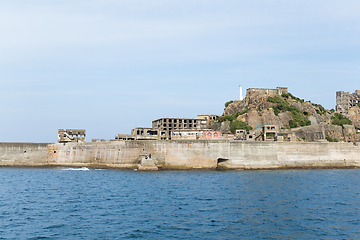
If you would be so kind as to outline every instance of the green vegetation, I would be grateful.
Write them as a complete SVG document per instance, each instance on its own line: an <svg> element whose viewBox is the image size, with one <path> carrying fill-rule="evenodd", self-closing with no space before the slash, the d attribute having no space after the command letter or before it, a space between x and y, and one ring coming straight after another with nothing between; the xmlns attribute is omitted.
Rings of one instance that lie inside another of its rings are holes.
<svg viewBox="0 0 360 240"><path fill-rule="evenodd" d="M322 115L327 113L326 109L321 105L319 104L311 104L315 107L317 107L317 109L315 110L318 114Z"/></svg>
<svg viewBox="0 0 360 240"><path fill-rule="evenodd" d="M253 129L252 128L252 127L247 125L245 122L238 120L236 120L238 116L242 115L248 112L248 108L246 107L244 111L234 113L234 114L222 116L217 118L216 120L220 122L222 122L231 121L230 130L234 134L236 129L243 129L248 131ZM235 101L230 101L225 103L225 108L227 108L230 104L234 102Z"/></svg>
<svg viewBox="0 0 360 240"><path fill-rule="evenodd" d="M274 139L275 138L275 134L273 133L266 133L266 138L269 139Z"/></svg>
<svg viewBox="0 0 360 240"><path fill-rule="evenodd" d="M227 108L230 104L234 102L234 101L231 100L231 101L226 102L225 104L225 108Z"/></svg>
<svg viewBox="0 0 360 240"><path fill-rule="evenodd" d="M357 104L358 108L360 108L360 103Z"/></svg>
<svg viewBox="0 0 360 240"><path fill-rule="evenodd" d="M328 142L338 142L338 139L334 138L332 138L329 136L327 136L326 139Z"/></svg>
<svg viewBox="0 0 360 240"><path fill-rule="evenodd" d="M216 120L220 122L228 121L232 121L236 120L237 117L244 114L248 112L248 108L246 106L246 109L240 112L237 112L233 114L224 116L218 117Z"/></svg>
<svg viewBox="0 0 360 240"><path fill-rule="evenodd" d="M344 125L352 125L352 121L345 117L343 115L339 113L335 113L333 117L331 117L332 123L334 125L342 126L344 128L343 124Z"/></svg>
<svg viewBox="0 0 360 240"><path fill-rule="evenodd" d="M283 93L281 96L284 98L290 99L289 98L296 100L298 102L299 102L303 103L304 101L304 99L301 99L294 96L290 93Z"/></svg>
<svg viewBox="0 0 360 240"><path fill-rule="evenodd" d="M311 125L311 121L307 119L306 114L305 114L295 107L290 105L288 102L277 96L273 97L268 97L267 101L269 102L276 103L275 107L274 105L273 107L274 113L277 117L280 112L287 111L291 113L293 119L289 122L289 124L290 128L294 128L300 126L306 126ZM290 94L284 94L287 96Z"/></svg>
<svg viewBox="0 0 360 240"><path fill-rule="evenodd" d="M235 130L238 129L243 129L248 131L253 129L252 127L247 125L245 122L239 120L235 120L233 121L232 122L230 127L230 131L233 133L235 133Z"/></svg>
<svg viewBox="0 0 360 240"><path fill-rule="evenodd" d="M336 111L333 109L331 109L330 112L333 113ZM359 108L360 108L360 107L359 106Z"/></svg>
<svg viewBox="0 0 360 240"><path fill-rule="evenodd" d="M281 103L285 102L283 99L277 96L273 97L269 96L267 100L268 102L277 103Z"/></svg>
<svg viewBox="0 0 360 240"><path fill-rule="evenodd" d="M289 126L290 128L294 128L298 127L298 125L294 120L290 120L289 122Z"/></svg>

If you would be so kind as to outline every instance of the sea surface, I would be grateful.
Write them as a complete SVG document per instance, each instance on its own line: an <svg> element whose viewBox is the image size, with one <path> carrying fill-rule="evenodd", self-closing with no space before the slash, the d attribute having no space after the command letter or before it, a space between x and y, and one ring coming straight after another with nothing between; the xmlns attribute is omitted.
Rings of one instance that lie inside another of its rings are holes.
<svg viewBox="0 0 360 240"><path fill-rule="evenodd" d="M283 170L261 171L169 171L147 172L117 170L73 169L69 168L55 169L0 168L0 239L191 239L360 239L360 169L330 170Z"/></svg>

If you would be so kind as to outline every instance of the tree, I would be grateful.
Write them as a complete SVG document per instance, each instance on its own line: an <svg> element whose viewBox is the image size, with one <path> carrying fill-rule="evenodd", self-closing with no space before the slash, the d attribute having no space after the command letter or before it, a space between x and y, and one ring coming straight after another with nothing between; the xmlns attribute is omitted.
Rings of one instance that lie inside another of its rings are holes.
<svg viewBox="0 0 360 240"><path fill-rule="evenodd" d="M230 130L232 133L236 133L234 132L238 129L248 130L247 131L254 129L252 127L247 125L245 122L239 120L235 120L231 122Z"/></svg>

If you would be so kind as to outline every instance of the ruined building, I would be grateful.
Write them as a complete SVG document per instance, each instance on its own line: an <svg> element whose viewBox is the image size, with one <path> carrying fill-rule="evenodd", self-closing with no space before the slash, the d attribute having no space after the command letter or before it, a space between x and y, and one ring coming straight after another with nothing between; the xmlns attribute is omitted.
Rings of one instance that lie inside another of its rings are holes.
<svg viewBox="0 0 360 240"><path fill-rule="evenodd" d="M219 139L221 136L221 132L211 131L210 127L210 123L214 121L219 116L212 114L198 115L198 119L192 118L160 118L152 121L152 128L133 128L131 134L119 134L115 136L115 140L160 140L183 139L190 139L194 138L199 139Z"/></svg>
<svg viewBox="0 0 360 240"><path fill-rule="evenodd" d="M85 142L86 132L86 130L74 129L69 129L63 130L65 129L58 129L58 141L59 143L76 142Z"/></svg>
<svg viewBox="0 0 360 240"><path fill-rule="evenodd" d="M152 128L156 129L160 129L165 131L182 130L192 130L201 129L200 123L200 119L177 118L160 118L153 121L152 122Z"/></svg>
<svg viewBox="0 0 360 240"><path fill-rule="evenodd" d="M349 92L340 91L336 92L336 111L340 112L344 112L360 103L360 90L356 90L355 93L350 94Z"/></svg>
<svg viewBox="0 0 360 240"><path fill-rule="evenodd" d="M277 87L276 89L272 89L258 88L250 88L246 90L246 94L247 96L260 94L265 95L277 95L281 96L283 93L286 94L288 93L288 88L286 87Z"/></svg>

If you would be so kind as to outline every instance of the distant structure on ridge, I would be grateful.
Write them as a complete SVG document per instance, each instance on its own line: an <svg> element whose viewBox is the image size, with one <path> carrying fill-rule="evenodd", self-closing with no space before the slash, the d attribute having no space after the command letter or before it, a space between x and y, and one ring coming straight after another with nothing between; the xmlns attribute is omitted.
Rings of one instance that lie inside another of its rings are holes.
<svg viewBox="0 0 360 240"><path fill-rule="evenodd" d="M238 86L240 87L240 101L244 100L243 99L242 90L242 85Z"/></svg>
<svg viewBox="0 0 360 240"><path fill-rule="evenodd" d="M339 91L336 92L336 111L341 112L342 112L346 111L360 103L360 90L355 90L355 93L350 94L349 92Z"/></svg>

